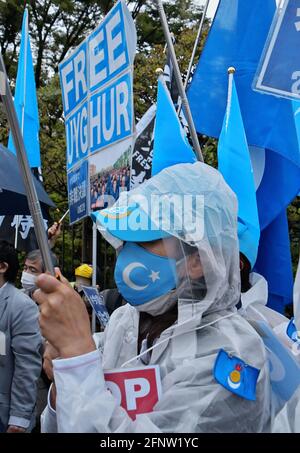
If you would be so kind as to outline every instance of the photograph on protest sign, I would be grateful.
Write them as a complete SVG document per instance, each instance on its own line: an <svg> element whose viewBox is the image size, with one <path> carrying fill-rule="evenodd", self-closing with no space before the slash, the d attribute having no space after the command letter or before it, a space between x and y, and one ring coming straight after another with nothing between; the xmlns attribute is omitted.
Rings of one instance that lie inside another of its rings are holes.
<svg viewBox="0 0 300 453"><path fill-rule="evenodd" d="M99 152L89 158L90 178L90 210L94 211L109 207L117 200L122 192L130 190L130 158L132 150L133 139L131 136L130 138L122 141L112 146L105 150Z"/></svg>

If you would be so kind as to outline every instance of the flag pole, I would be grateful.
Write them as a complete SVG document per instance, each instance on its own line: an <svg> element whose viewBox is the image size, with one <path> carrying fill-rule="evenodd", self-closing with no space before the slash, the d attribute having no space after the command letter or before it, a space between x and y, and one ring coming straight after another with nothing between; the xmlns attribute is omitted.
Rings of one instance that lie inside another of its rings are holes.
<svg viewBox="0 0 300 453"><path fill-rule="evenodd" d="M210 1L211 0L207 0L204 8L203 11L198 31L193 50L192 55L190 60L184 85L185 90L186 90L191 73L193 64L197 50L202 34L204 23L207 13L208 8Z"/></svg>
<svg viewBox="0 0 300 453"><path fill-rule="evenodd" d="M228 95L227 99L226 116L226 130L227 130L230 112L231 106L232 92L233 82L233 78L234 74L236 71L234 67L229 67L227 71L228 73Z"/></svg>
<svg viewBox="0 0 300 453"><path fill-rule="evenodd" d="M181 101L186 113L186 118L189 126L192 142L199 161L203 162L204 161L193 119L189 104L183 83L173 44L164 9L162 2L162 0L155 0L157 5L159 14L165 37L169 50L174 69L174 74L179 92L181 99Z"/></svg>
<svg viewBox="0 0 300 453"><path fill-rule="evenodd" d="M25 49L24 56L24 79L23 94L24 96L22 108L21 129L22 136L24 137L24 129L25 115L26 93L26 84L27 66L26 68L27 62L28 40L28 12L27 7L25 1L25 7L24 14L26 14L25 29L25 38L24 51ZM19 222L20 220L18 215L17 218L15 230L15 249L17 249L18 243L18 234Z"/></svg>
<svg viewBox="0 0 300 453"><path fill-rule="evenodd" d="M201 38L205 19L206 17L207 11L210 1L211 0L207 0L204 8L203 11L199 27L194 46L191 58L189 64L186 77L185 79L184 86L185 91L186 91L188 83L191 73L195 57L199 42ZM180 114L182 108L182 104L181 99L178 104L177 112L179 116Z"/></svg>
<svg viewBox="0 0 300 453"><path fill-rule="evenodd" d="M96 223L93 223L93 230L92 251L92 265L93 269L92 280L92 286L95 287L97 286L97 228ZM96 333L96 314L94 308L92 311L92 333Z"/></svg>
<svg viewBox="0 0 300 453"><path fill-rule="evenodd" d="M299 339L300 337L300 252L299 254L299 258L297 270L295 279L294 283L293 294L293 301L294 319L294 323L296 327L298 334Z"/></svg>
<svg viewBox="0 0 300 453"><path fill-rule="evenodd" d="M44 225L41 209L29 164L21 131L16 112L10 88L2 55L0 51L0 95L7 118L11 129L15 147L20 170L22 175L27 196L28 204L33 221L36 235L45 268L49 272L54 276L54 268L52 262L47 236Z"/></svg>

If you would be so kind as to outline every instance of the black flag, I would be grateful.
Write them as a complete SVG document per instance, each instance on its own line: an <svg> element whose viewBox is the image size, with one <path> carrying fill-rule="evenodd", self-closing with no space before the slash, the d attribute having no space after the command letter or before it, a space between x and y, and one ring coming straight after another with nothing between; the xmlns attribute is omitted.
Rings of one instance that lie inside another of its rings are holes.
<svg viewBox="0 0 300 453"><path fill-rule="evenodd" d="M131 173L131 181L130 188L132 189L151 177L152 163L153 141L154 124L155 122L156 107L154 104L144 115L137 125L136 127L137 131L137 136L132 154Z"/></svg>
<svg viewBox="0 0 300 453"><path fill-rule="evenodd" d="M19 251L23 251L27 253L33 250L38 248L38 244L34 230L34 226L33 224L32 217L28 215L18 216L7 215L5 216L0 216L0 239L5 240L15 245L16 225L18 221L18 233L17 248ZM45 228L47 230L47 222L44 218Z"/></svg>

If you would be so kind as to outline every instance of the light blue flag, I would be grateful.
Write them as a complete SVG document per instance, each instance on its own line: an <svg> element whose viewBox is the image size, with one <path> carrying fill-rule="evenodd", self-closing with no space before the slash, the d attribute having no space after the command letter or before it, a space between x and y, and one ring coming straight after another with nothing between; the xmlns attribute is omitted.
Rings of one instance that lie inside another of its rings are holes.
<svg viewBox="0 0 300 453"><path fill-rule="evenodd" d="M286 209L284 209L273 222L268 225L261 233L258 255L254 271L264 276L268 282L269 296L267 305L274 310L284 314L286 305L292 303L293 285L293 279L292 264L290 246L288 223Z"/></svg>
<svg viewBox="0 0 300 453"><path fill-rule="evenodd" d="M277 413L281 410L285 403L290 400L290 399L300 386L300 368L297 362L297 350L295 347L295 356L282 344L270 328L267 323L261 321L251 323L261 337L266 347L270 367L271 401L272 409Z"/></svg>
<svg viewBox="0 0 300 453"><path fill-rule="evenodd" d="M188 96L197 132L214 137L218 137L220 133L226 106L226 97L227 87L226 70L230 65L236 68L235 78L248 144L275 151L300 167L299 145L293 115L292 102L289 100L256 92L252 89L252 84L263 49L265 45L276 9L276 0L220 0L214 21L211 28L188 91Z"/></svg>
<svg viewBox="0 0 300 453"><path fill-rule="evenodd" d="M230 66L236 67L235 80L248 144L255 148L258 165L253 164L256 181L256 193L261 233L256 270L267 278L269 287L269 307L284 311L284 304L291 302L292 288L292 277L288 231L286 227L286 215L284 211L300 190L300 171L299 130L297 126L295 112L291 101L253 91L252 84L255 74L276 10L276 0L220 0L217 12L188 91L190 104L197 131L208 136L219 137L221 131L226 108L227 86L226 69ZM281 267L283 261L288 265Z"/></svg>
<svg viewBox="0 0 300 453"><path fill-rule="evenodd" d="M239 231L240 251L249 259L252 268L256 262L260 233L260 229L255 188L252 166L239 103L238 97L233 75L229 76L228 103L218 146L218 155L219 169L228 184L238 197L238 225Z"/></svg>
<svg viewBox="0 0 300 453"><path fill-rule="evenodd" d="M180 123L168 89L164 80L161 76L158 81L157 111L156 116L156 120L154 134L154 144L152 170L152 177L165 168L176 164L185 163L193 163L197 160L192 148L189 143L183 128Z"/></svg>
<svg viewBox="0 0 300 453"><path fill-rule="evenodd" d="M298 137L298 142L300 145L300 101L293 100L292 103L293 110L295 122L297 135ZM299 155L300 156L300 150L298 147ZM299 158L300 161L300 157Z"/></svg>
<svg viewBox="0 0 300 453"><path fill-rule="evenodd" d="M41 166L39 138L39 121L38 106L34 74L34 70L31 51L30 40L28 29L28 12L25 8L23 19L21 43L20 54L19 59L14 102L19 122L23 136L25 146L30 166L33 168ZM8 145L8 149L16 154L12 136L10 132Z"/></svg>

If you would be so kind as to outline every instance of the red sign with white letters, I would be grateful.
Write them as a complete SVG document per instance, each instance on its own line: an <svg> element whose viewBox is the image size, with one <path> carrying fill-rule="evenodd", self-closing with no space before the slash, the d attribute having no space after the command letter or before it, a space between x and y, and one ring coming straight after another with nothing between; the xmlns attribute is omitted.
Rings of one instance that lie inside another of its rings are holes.
<svg viewBox="0 0 300 453"><path fill-rule="evenodd" d="M140 414L152 412L153 408L160 398L161 394L161 381L159 367L157 366L149 366L147 367L128 369L111 370L103 372L107 386L119 403L127 412L130 417L135 420L137 414Z"/></svg>

